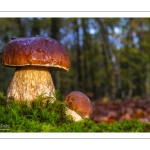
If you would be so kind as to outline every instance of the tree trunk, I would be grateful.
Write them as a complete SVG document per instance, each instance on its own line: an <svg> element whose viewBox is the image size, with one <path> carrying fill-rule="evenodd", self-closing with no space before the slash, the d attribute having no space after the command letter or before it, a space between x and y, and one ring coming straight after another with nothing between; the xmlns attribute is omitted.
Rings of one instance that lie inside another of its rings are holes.
<svg viewBox="0 0 150 150"><path fill-rule="evenodd" d="M83 89L87 92L89 90L88 86L87 82L88 83L89 74L89 70L87 62L88 62L88 53L87 53L90 49L91 46L89 41L91 41L91 39L86 30L86 26L87 28L86 23L86 19L82 18L82 22L83 34L83 70L84 68L83 75Z"/></svg>
<svg viewBox="0 0 150 150"><path fill-rule="evenodd" d="M76 56L76 77L77 87L76 88L80 91L82 88L82 76L81 61L81 56L82 54L80 44L79 46L80 41L79 28L78 21L77 18L74 22L75 30L75 42L76 54L75 58Z"/></svg>
<svg viewBox="0 0 150 150"><path fill-rule="evenodd" d="M121 87L121 85L120 78L118 72L119 72L119 68L117 62L116 57L112 49L111 48L110 43L108 39L108 32L106 27L107 27L105 24L103 19L101 18L99 18L98 21L100 25L101 29L102 37L105 44L105 46L108 52L109 56L111 60L111 62L113 66L114 70L115 78L114 82L116 82L115 84L118 89L122 88ZM103 51L104 58L104 62L106 70L107 77L108 81L110 80L111 76L108 70L107 71L108 66L106 56L107 58L105 48ZM117 93L112 92L112 96L113 95L112 97L115 97L115 94ZM114 89L111 89L111 91L114 91Z"/></svg>
<svg viewBox="0 0 150 150"><path fill-rule="evenodd" d="M57 18L52 18L51 21L51 35L50 33L51 37L52 38L59 41L59 28L61 23L61 19ZM52 76L54 84L56 89L60 89L60 72L58 71L52 71Z"/></svg>

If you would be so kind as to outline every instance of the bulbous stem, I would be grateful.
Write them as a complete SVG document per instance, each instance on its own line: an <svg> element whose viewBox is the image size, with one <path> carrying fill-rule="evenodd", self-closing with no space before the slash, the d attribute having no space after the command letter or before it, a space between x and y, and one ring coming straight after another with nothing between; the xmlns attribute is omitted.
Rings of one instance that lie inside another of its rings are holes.
<svg viewBox="0 0 150 150"><path fill-rule="evenodd" d="M80 121L84 119L77 113L75 111L68 108L66 110L66 115L70 115L74 121Z"/></svg>
<svg viewBox="0 0 150 150"><path fill-rule="evenodd" d="M22 67L17 67L12 80L9 87L7 91L7 100L10 101L8 100L12 97L16 100L20 101L27 100L33 100L37 97L42 94L44 94L44 97L53 97L53 94L55 90L49 68L45 67L33 66L20 66Z"/></svg>

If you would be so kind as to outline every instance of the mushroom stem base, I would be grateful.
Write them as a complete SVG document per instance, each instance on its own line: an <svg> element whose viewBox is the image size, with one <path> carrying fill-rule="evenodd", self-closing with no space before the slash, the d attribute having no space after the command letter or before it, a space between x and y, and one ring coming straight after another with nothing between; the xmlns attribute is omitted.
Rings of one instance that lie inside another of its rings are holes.
<svg viewBox="0 0 150 150"><path fill-rule="evenodd" d="M66 114L66 115L70 115L73 119L75 121L80 121L84 119L77 113L75 111L68 108L67 107Z"/></svg>
<svg viewBox="0 0 150 150"><path fill-rule="evenodd" d="M50 71L49 73L49 68L45 67L29 66L25 66L21 67L17 67L17 68L14 74L13 78L7 91L7 101L9 101L9 99L13 97L16 100L22 101L25 100L33 100L39 96L40 95L45 94L42 96L47 97L53 97L53 94L55 90L51 76Z"/></svg>

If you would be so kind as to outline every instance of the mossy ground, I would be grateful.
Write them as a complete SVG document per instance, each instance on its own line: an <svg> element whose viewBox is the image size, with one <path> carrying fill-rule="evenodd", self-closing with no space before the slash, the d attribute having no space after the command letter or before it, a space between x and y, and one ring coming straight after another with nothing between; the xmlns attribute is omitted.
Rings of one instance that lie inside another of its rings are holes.
<svg viewBox="0 0 150 150"><path fill-rule="evenodd" d="M53 103L49 103L50 98L45 100L42 96L40 96L33 102L31 102L30 107L25 101L21 103L12 100L11 102L7 103L3 93L1 91L0 96L0 132L149 132L150 130L150 125L141 122L137 120L129 121L120 121L110 124L104 123L100 123L98 124L89 119L85 119L81 121L75 122L74 122L70 116L66 116L65 114L66 108L64 103L58 100L57 100Z"/></svg>

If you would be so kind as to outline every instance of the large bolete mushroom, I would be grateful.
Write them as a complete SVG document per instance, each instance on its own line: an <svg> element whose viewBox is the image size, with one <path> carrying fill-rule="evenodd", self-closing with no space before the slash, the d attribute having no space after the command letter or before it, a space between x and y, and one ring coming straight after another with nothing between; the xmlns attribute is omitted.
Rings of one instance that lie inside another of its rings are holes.
<svg viewBox="0 0 150 150"><path fill-rule="evenodd" d="M85 118L90 118L93 112L93 107L91 102L89 98L83 93L79 91L74 91L72 92L65 97L64 101L67 105L67 109L66 114L72 116L73 120L75 121L79 121Z"/></svg>
<svg viewBox="0 0 150 150"><path fill-rule="evenodd" d="M12 97L15 99L20 101L25 100L32 100L36 98L36 97L40 95L45 94L44 96L53 97L53 94L55 90L49 69L52 70L64 71L68 71L70 67L70 63L68 55L66 50L62 44L61 44L57 41L51 38L45 37L35 36L37 37L28 37L12 39L5 47L3 50L2 55L2 64L6 66L12 67L16 67L16 69L13 78L7 91L7 100L8 100Z"/></svg>

